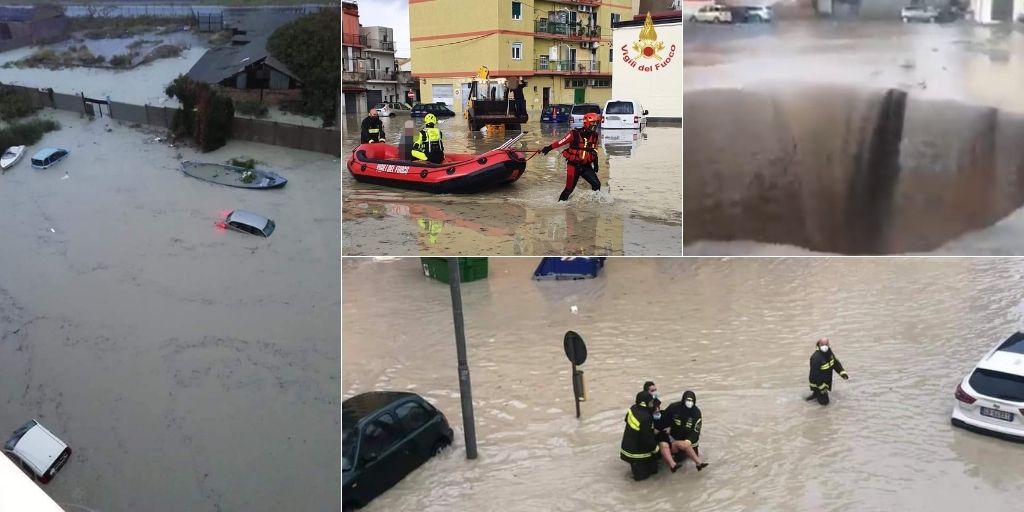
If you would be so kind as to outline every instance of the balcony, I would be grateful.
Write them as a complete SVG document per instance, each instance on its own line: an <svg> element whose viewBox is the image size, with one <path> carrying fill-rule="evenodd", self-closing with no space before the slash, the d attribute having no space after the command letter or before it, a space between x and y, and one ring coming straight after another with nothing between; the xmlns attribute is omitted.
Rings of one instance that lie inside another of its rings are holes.
<svg viewBox="0 0 1024 512"><path fill-rule="evenodd" d="M366 72L367 80L388 81L396 81L397 79L396 73L392 71L377 70L371 69Z"/></svg>
<svg viewBox="0 0 1024 512"><path fill-rule="evenodd" d="M543 18L535 21L535 33L540 37L548 36L555 39L582 41L596 40L600 40L601 36L601 27L597 26L591 27L586 25L555 22Z"/></svg>
<svg viewBox="0 0 1024 512"><path fill-rule="evenodd" d="M375 50L393 52L395 51L394 42L390 41L368 40L367 50Z"/></svg>
<svg viewBox="0 0 1024 512"><path fill-rule="evenodd" d="M348 34L342 33L342 45L344 46L367 47L367 36L363 35L355 34Z"/></svg>
<svg viewBox="0 0 1024 512"><path fill-rule="evenodd" d="M366 82L367 78L367 73L360 71L342 71L342 81L348 83L353 84L358 83L362 83Z"/></svg>
<svg viewBox="0 0 1024 512"><path fill-rule="evenodd" d="M601 62L598 60L560 60L536 59L534 62L534 70L539 74L564 75L592 75L601 74Z"/></svg>
<svg viewBox="0 0 1024 512"><path fill-rule="evenodd" d="M598 7L601 3L600 0L549 0L555 3L565 4L572 5L581 5Z"/></svg>

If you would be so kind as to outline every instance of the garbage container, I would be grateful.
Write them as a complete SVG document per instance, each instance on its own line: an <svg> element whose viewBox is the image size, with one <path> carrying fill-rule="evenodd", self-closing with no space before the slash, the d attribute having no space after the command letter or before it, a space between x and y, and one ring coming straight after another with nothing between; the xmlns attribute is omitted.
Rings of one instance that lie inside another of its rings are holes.
<svg viewBox="0 0 1024 512"><path fill-rule="evenodd" d="M488 276L488 258L458 258L461 282L469 282L484 279ZM421 260L424 276L446 283L450 283L450 276L447 258L432 258L423 257Z"/></svg>

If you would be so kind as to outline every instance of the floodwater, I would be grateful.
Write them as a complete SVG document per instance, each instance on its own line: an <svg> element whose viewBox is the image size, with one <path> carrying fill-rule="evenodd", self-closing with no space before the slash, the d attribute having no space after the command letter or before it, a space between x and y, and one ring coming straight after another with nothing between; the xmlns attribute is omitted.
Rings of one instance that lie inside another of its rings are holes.
<svg viewBox="0 0 1024 512"><path fill-rule="evenodd" d="M1021 232L1018 210L1024 203L1024 158L1018 142L1024 133L1024 101L1014 92L1024 76L1024 35L1001 28L963 24L934 25L783 20L775 25L722 27L692 26L686 37L687 62L685 106L692 130L686 131L686 254L790 253L805 250L829 253L882 253L1024 254L1021 238L1006 236L1007 230ZM991 228L1004 219L1009 227Z"/></svg>
<svg viewBox="0 0 1024 512"><path fill-rule="evenodd" d="M602 190L595 194L582 179L567 204L556 201L565 183L565 160L556 152L529 159L525 173L515 184L470 195L438 195L358 183L343 169L343 243L345 255L489 254L504 255L557 254L638 255L680 255L682 246L680 128L648 126L642 133L620 130L603 132L599 155ZM446 151L456 153L481 153L497 147L520 132L500 134L470 133L461 116L442 120ZM519 141L526 150L539 149L566 134L569 125L541 124L536 118L523 127L528 133ZM346 159L359 140L360 117L348 115L343 130L343 154ZM384 120L389 142L396 142L408 116L398 115ZM421 120L414 119L415 126L421 126Z"/></svg>
<svg viewBox="0 0 1024 512"><path fill-rule="evenodd" d="M338 169L339 161L331 156L239 141L207 155L153 141L155 135L98 119L91 123L70 113L46 111L64 126L28 149L29 155L45 145L71 149L69 157L49 170L34 170L25 159L0 178L0 432L9 432L34 417L74 448L69 463L44 490L60 504L98 511L332 510L337 508L339 401ZM290 179L283 190L256 191L219 186L184 176L177 166L181 159L220 161L239 156L253 157ZM258 212L276 220L277 230L267 239L216 228L217 217L236 207Z"/></svg>
<svg viewBox="0 0 1024 512"><path fill-rule="evenodd" d="M425 464L363 510L392 510L613 510L642 503L645 510L678 510L682 502L702 511L781 510L1017 510L1024 464L1024 446L952 428L949 422L955 385L993 345L1024 325L1024 263L1016 260L924 259L609 259L599 279L582 281L531 281L537 259L490 259L490 278L462 285L479 452L477 461L465 459L449 291L446 285L422 277L418 259L383 261L347 258L343 264L343 396L375 389L410 390L428 398L445 412L457 434L454 448ZM690 462L679 474L663 469L649 481L633 482L618 455L624 413L643 381L655 380L662 396L675 402L685 389L694 389L705 419L700 452L711 465L699 474ZM837 382L831 406L805 403L807 363L818 337L828 335L851 380ZM574 419L568 361L563 356L562 335L572 328L587 341L586 377L590 400L582 404L582 420Z"/></svg>

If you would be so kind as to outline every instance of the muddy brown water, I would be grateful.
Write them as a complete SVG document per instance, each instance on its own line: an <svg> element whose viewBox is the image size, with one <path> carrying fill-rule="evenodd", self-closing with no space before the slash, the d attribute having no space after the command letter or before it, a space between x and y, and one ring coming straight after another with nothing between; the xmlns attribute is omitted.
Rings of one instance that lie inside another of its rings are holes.
<svg viewBox="0 0 1024 512"><path fill-rule="evenodd" d="M525 175L512 185L468 195L437 195L355 182L346 168L342 173L343 207L343 247L346 255L486 254L507 255L555 254L646 255L677 255L681 253L681 128L650 126L641 133L630 130L610 130L603 133L599 156L602 191L595 193L581 180L568 204L556 201L565 183L565 161L555 152L529 159ZM497 134L470 132L462 117L441 119L446 151L456 153L481 153L495 148L520 132ZM536 150L566 134L569 124L540 124L539 113L530 113L535 118L525 125L521 148ZM343 158L347 161L352 148L358 145L361 116L346 116L343 131ZM383 119L389 142L396 142L408 115L399 115ZM418 130L422 120L413 119Z"/></svg>
<svg viewBox="0 0 1024 512"><path fill-rule="evenodd" d="M474 462L465 459L448 286L422 277L418 259L387 261L347 258L343 265L343 396L375 389L411 390L428 398L445 412L456 431L455 448L423 465L364 510L613 510L641 504L648 510L908 510L1019 509L1019 480L1024 471L1024 446L956 429L949 424L955 385L993 345L1024 325L1024 263L1013 260L926 259L610 259L598 280L541 282L530 280L538 259L490 259L490 278L462 285L480 457ZM691 464L675 475L663 469L650 481L634 483L618 454L625 410L645 379L657 381L661 395L676 401L684 389L694 389L705 418L701 452L712 466L698 474ZM807 363L817 337L828 335L852 379L837 382L833 403L827 408L805 402ZM574 419L568 365L560 343L567 329L577 330L587 341L589 356L584 366L590 395L581 420Z"/></svg>
<svg viewBox="0 0 1024 512"><path fill-rule="evenodd" d="M930 26L867 22L784 21L772 26L723 28L697 26L688 34L685 107L687 114L685 165L686 243L689 254L768 252L799 248L819 252L874 254L931 252L967 254L1020 254L1024 249L1017 240L994 231L978 235L1015 212L1024 202L1024 159L1019 142L1024 134L1024 105L1014 93L1016 77L1024 76L1024 35L999 29L965 24ZM730 248L717 242L735 242Z"/></svg>
<svg viewBox="0 0 1024 512"><path fill-rule="evenodd" d="M64 126L29 149L29 155L47 145L71 149L68 159L47 170L32 170L27 158L0 176L0 436L35 418L70 445L75 452L45 492L69 510L122 511L333 510L338 506L339 401L338 160L329 156L265 145L233 142L217 152L204 154L155 142L154 135L98 119L90 123L73 114L48 112ZM180 158L218 162L240 156L251 156L290 179L284 190L256 191L220 186L187 177L177 168ZM276 220L277 230L267 239L216 229L217 216L233 208L246 208Z"/></svg>

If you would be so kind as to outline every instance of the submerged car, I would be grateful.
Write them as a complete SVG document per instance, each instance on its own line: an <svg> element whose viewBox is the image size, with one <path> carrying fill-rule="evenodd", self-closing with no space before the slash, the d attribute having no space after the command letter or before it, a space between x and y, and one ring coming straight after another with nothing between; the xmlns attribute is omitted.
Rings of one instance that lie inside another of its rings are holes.
<svg viewBox="0 0 1024 512"><path fill-rule="evenodd" d="M411 111L410 107L402 103L392 102L383 102L375 105L373 108L377 110L379 116L386 117L390 117L394 116L398 113L409 114Z"/></svg>
<svg viewBox="0 0 1024 512"><path fill-rule="evenodd" d="M570 121L572 105L564 104L551 104L542 111L540 122L544 123L560 123Z"/></svg>
<svg viewBox="0 0 1024 512"><path fill-rule="evenodd" d="M343 441L342 446L343 490L343 509L350 510L364 506L452 443L454 434L444 414L418 395L406 392L376 391L358 395L343 401L342 410Z"/></svg>
<svg viewBox="0 0 1024 512"><path fill-rule="evenodd" d="M646 126L648 113L639 102L630 100L610 100L605 104L604 114L601 125L601 129L642 129Z"/></svg>
<svg viewBox="0 0 1024 512"><path fill-rule="evenodd" d="M975 368L958 384L954 395L956 399L950 422L955 426L979 432L1024 442L1024 333L1016 332L985 355Z"/></svg>
<svg viewBox="0 0 1024 512"><path fill-rule="evenodd" d="M31 159L31 163L34 168L41 169L46 169L60 162L69 155L69 150L58 148L43 148L36 153Z"/></svg>
<svg viewBox="0 0 1024 512"><path fill-rule="evenodd" d="M72 451L70 447L45 428L35 420L30 420L14 432L4 445L3 451L9 455L38 481L44 484L50 482L55 475L66 463Z"/></svg>
<svg viewBox="0 0 1024 512"><path fill-rule="evenodd" d="M728 6L720 5L706 5L699 8L689 19L692 22L719 23L733 23L732 12Z"/></svg>
<svg viewBox="0 0 1024 512"><path fill-rule="evenodd" d="M582 121L584 116L589 113L594 113L601 115L602 111L600 106L596 104L585 103L581 104L574 104L571 109L570 113L571 117L571 128L578 128L582 127Z"/></svg>
<svg viewBox="0 0 1024 512"><path fill-rule="evenodd" d="M273 232L276 226L274 221L261 215L251 212L243 210L232 210L218 226L227 229L264 237L269 237Z"/></svg>
<svg viewBox="0 0 1024 512"><path fill-rule="evenodd" d="M773 12L771 7L762 5L760 6L748 6L742 7L741 21L746 22L770 23L773 19ZM734 18L736 17L734 13Z"/></svg>
<svg viewBox="0 0 1024 512"><path fill-rule="evenodd" d="M448 108L446 104L442 103L421 104L423 103L414 105L411 111L411 117L424 117L427 113L432 113L437 117L451 117L456 115L453 111Z"/></svg>
<svg viewBox="0 0 1024 512"><path fill-rule="evenodd" d="M904 23L916 22L939 23L951 22L963 16L959 8L944 7L940 8L926 5L911 5L901 9L901 18Z"/></svg>

